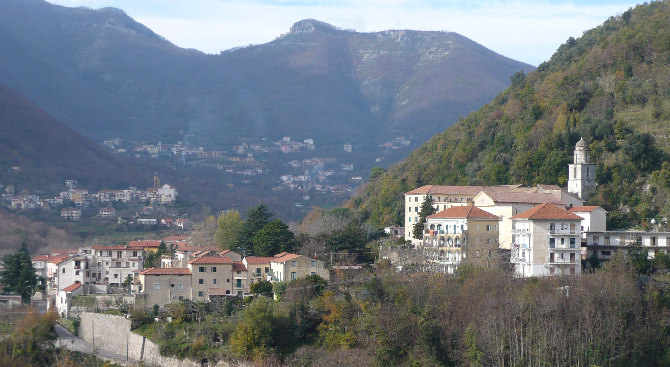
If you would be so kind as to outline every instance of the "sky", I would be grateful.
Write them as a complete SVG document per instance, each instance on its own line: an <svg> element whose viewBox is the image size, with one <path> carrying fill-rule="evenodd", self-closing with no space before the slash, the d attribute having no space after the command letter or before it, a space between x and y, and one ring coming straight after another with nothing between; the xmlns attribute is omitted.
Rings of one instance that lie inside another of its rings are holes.
<svg viewBox="0 0 670 367"><path fill-rule="evenodd" d="M359 32L372 32L394 29L449 31L458 33L500 54L535 66L549 59L556 49L570 37L580 37L583 32L600 24L610 17L621 13L636 5L635 1L617 0L567 1L557 0L534 1L526 0L316 0L47 0L51 3L71 7L83 6L90 8L115 7L123 10L130 16L176 45L213 54L235 47L266 43L287 32L292 24L303 19L316 19L344 29L353 29Z"/></svg>

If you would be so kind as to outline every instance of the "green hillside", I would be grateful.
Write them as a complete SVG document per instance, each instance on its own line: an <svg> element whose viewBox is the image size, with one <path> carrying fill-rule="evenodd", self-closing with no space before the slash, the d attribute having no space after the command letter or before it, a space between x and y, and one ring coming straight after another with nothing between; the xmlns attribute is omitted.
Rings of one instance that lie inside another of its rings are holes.
<svg viewBox="0 0 670 367"><path fill-rule="evenodd" d="M650 217L662 218L670 215L670 164L667 160L670 145L670 3L664 1L639 6L609 20L577 39L571 38L556 51L552 58L527 75L518 73L512 77L512 85L488 104L434 137L403 161L376 178L349 203L373 224L379 226L402 222L404 192L424 184L487 185L519 183L530 186L539 183L567 185L567 165L571 162L574 146L581 136L589 143L597 166L598 193L589 201L610 211L608 228L620 228L647 223Z"/></svg>

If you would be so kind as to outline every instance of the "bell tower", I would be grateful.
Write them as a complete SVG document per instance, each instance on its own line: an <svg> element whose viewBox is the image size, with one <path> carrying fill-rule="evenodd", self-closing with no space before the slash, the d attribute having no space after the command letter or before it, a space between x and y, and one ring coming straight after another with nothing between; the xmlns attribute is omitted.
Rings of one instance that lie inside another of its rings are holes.
<svg viewBox="0 0 670 367"><path fill-rule="evenodd" d="M154 176L154 180L153 178L154 184L153 188L160 188L160 179L157 172L156 174L155 172Z"/></svg>
<svg viewBox="0 0 670 367"><path fill-rule="evenodd" d="M591 163L590 149L582 137L577 143L574 151L573 164L569 164L568 192L575 194L585 201L594 193L596 188L595 177L596 172L595 165Z"/></svg>

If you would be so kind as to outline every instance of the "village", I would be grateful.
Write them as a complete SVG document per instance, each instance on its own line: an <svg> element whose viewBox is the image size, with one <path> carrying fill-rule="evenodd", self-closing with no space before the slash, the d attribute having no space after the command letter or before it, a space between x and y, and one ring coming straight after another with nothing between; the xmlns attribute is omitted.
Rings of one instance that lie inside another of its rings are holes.
<svg viewBox="0 0 670 367"><path fill-rule="evenodd" d="M400 272L431 272L454 274L464 264L480 267L508 268L519 277L530 277L560 275L580 275L586 261L607 261L617 252L623 252L635 245L645 249L650 259L659 253L667 254L670 243L670 232L661 231L661 225L668 225L665 219L652 223L651 231L619 230L606 230L606 211L600 207L582 205L596 191L595 170L588 147L583 139L576 144L573 163L569 167L568 190L552 184L527 187L516 185L490 186L450 186L426 185L405 193L405 227L392 226L385 228L390 238L380 245L378 261L389 261ZM328 280L332 269L320 259L303 255L282 252L269 257L247 256L243 253L195 244L189 236L170 236L159 240L130 241L126 244L106 246L98 245L53 251L32 258L35 273L43 282L50 305L55 306L63 317L67 317L74 297L82 295L106 296L112 294L126 295L135 307L160 307L183 300L210 301L218 297L246 297L252 295L251 287L260 281L289 282L314 274ZM170 202L176 198L176 191L168 185L162 186L156 176L155 188L147 190L152 201ZM123 200L125 191L119 189L118 196L108 196L106 192L96 194L99 200Z"/></svg>

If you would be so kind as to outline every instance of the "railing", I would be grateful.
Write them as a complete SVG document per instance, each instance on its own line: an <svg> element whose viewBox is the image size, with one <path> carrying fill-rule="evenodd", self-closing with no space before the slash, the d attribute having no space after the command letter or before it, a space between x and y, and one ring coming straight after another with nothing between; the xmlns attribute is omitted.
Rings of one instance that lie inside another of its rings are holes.
<svg viewBox="0 0 670 367"><path fill-rule="evenodd" d="M575 229L558 229L556 228L552 229L550 228L549 232L551 233L549 234L555 234L562 235L573 234L571 235L577 234L577 230Z"/></svg>

